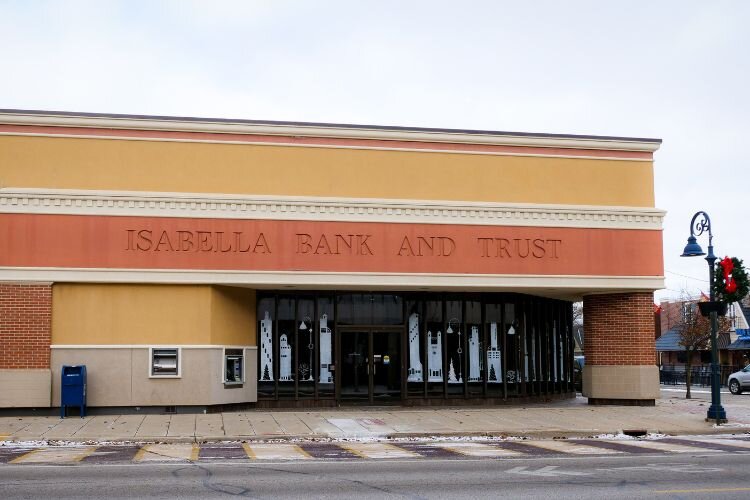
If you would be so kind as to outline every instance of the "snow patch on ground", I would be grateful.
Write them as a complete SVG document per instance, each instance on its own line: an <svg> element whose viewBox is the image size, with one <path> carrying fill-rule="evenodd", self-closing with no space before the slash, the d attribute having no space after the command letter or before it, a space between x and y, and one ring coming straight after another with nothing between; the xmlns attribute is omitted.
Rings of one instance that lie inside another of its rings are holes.
<svg viewBox="0 0 750 500"><path fill-rule="evenodd" d="M97 441L93 440L79 441L57 440L38 440L10 441L0 441L0 447L11 448L29 448L52 447L72 447L95 446L119 446L151 444L155 441Z"/></svg>
<svg viewBox="0 0 750 500"><path fill-rule="evenodd" d="M650 433L645 436L638 439L653 440L658 440L664 438L669 436L667 434L659 433Z"/></svg>
<svg viewBox="0 0 750 500"><path fill-rule="evenodd" d="M746 423L726 423L719 425L718 425L714 423L712 426L714 428L750 428L750 424Z"/></svg>
<svg viewBox="0 0 750 500"><path fill-rule="evenodd" d="M635 440L636 438L632 436L621 433L615 434L606 433L602 434L591 436L592 439L609 440Z"/></svg>
<svg viewBox="0 0 750 500"><path fill-rule="evenodd" d="M444 436L439 435L435 436L404 436L386 437L382 436L378 437L374 436L359 437L355 436L343 437L324 437L308 438L251 440L254 443L345 443L349 442L364 443L421 443L444 442L493 442L514 441L530 439L526 437L510 436ZM230 442L232 441L222 441L222 443Z"/></svg>

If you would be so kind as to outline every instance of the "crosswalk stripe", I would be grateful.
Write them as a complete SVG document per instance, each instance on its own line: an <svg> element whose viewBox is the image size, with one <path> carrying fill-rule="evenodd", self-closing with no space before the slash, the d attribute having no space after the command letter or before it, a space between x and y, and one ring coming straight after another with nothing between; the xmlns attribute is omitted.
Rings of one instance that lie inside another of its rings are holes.
<svg viewBox="0 0 750 500"><path fill-rule="evenodd" d="M374 459L399 458L422 458L420 454L403 449L396 446L384 443L346 443L339 446L350 451L363 458Z"/></svg>
<svg viewBox="0 0 750 500"><path fill-rule="evenodd" d="M243 447L248 457L252 459L263 459L290 460L308 459L313 458L299 446L291 444L251 444L243 443Z"/></svg>
<svg viewBox="0 0 750 500"><path fill-rule="evenodd" d="M54 447L37 449L13 459L9 463L16 464L25 463L23 464L34 463L72 463L79 462L94 452L97 447L93 446L87 447Z"/></svg>
<svg viewBox="0 0 750 500"><path fill-rule="evenodd" d="M638 447L660 451L675 453L685 453L706 452L710 453L717 452L720 450L713 450L695 446L695 447L684 444L679 444L667 442L661 442L657 440L630 440L623 442L629 446Z"/></svg>
<svg viewBox="0 0 750 500"><path fill-rule="evenodd" d="M163 461L194 461L198 459L199 451L199 446L194 443L171 443L169 444L151 444L142 446L132 460L136 462Z"/></svg>
<svg viewBox="0 0 750 500"><path fill-rule="evenodd" d="M429 446L437 447L460 454L475 457L497 457L518 456L523 453L515 451L496 447L485 444L473 442L445 442L443 443L433 443Z"/></svg>
<svg viewBox="0 0 750 500"><path fill-rule="evenodd" d="M746 448L750 449L750 441L738 439L724 438L702 438L704 437L696 438L694 437L690 440L713 444L718 444L735 447L742 448Z"/></svg>
<svg viewBox="0 0 750 500"><path fill-rule="evenodd" d="M570 454L590 455L611 454L623 453L618 450L607 449L576 443L560 440L542 440L540 441L524 441L523 444L552 451Z"/></svg>

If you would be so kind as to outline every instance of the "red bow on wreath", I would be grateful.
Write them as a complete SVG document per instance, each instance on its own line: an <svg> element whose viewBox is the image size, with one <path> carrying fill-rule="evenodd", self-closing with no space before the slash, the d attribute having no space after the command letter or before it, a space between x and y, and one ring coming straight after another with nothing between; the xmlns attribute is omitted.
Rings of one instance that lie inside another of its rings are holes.
<svg viewBox="0 0 750 500"><path fill-rule="evenodd" d="M725 285L725 291L730 294L735 292L737 288L737 284L733 278L732 273L734 266L732 259L728 257L726 257L718 263L722 267Z"/></svg>

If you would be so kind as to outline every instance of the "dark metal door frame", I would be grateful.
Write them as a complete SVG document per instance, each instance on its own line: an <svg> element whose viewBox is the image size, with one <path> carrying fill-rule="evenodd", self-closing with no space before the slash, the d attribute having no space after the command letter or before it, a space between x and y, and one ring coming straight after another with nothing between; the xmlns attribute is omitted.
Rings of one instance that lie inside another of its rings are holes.
<svg viewBox="0 0 750 500"><path fill-rule="evenodd" d="M341 347L341 340L344 335L355 333L367 333L368 359L366 360L368 380L368 404L374 404L374 369L375 365L374 360L374 335L381 333L398 333L401 340L399 344L401 347L401 352L399 357L400 363L400 382L402 389L400 392L400 398L403 402L405 398L404 382L405 364L404 347L403 338L405 337L403 326L392 327L386 326L353 326L349 327L340 327L337 333L335 342L336 346L336 370L338 374L335 378L335 396L338 403L357 402L354 400L341 399L341 391L343 368L343 360L344 354Z"/></svg>

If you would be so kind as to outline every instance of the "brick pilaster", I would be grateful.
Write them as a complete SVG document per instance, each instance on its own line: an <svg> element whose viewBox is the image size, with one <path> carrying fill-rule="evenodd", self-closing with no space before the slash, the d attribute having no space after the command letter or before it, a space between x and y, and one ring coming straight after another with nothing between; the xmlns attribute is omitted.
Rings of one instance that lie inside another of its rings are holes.
<svg viewBox="0 0 750 500"><path fill-rule="evenodd" d="M0 283L0 369L21 369L50 368L52 285L48 283Z"/></svg>
<svg viewBox="0 0 750 500"><path fill-rule="evenodd" d="M584 297L584 351L587 365L654 365L656 361L655 340L654 335L653 292L634 292L621 294L592 295Z"/></svg>

